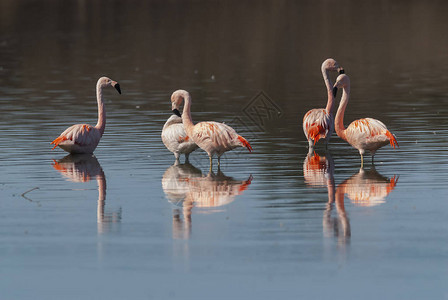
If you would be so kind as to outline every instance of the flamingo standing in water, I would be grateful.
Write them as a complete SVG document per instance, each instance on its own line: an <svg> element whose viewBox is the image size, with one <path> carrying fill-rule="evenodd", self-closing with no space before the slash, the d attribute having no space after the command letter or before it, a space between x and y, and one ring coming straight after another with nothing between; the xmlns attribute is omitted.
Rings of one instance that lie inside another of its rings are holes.
<svg viewBox="0 0 448 300"><path fill-rule="evenodd" d="M200 148L207 152L210 160L210 170L212 167L212 158L215 153L218 157L218 168L220 165L220 158L224 152L229 151L237 147L246 147L250 152L253 150L249 142L241 136L237 134L235 130L226 124L215 122L200 122L195 125L192 119L190 110L191 106L191 98L189 93L184 90L177 90L171 95L172 107L173 112L180 117L181 115L178 109L182 103L182 101L185 101L183 112L182 121L187 134Z"/></svg>
<svg viewBox="0 0 448 300"><path fill-rule="evenodd" d="M388 130L384 123L376 119L368 118L359 119L354 121L345 129L343 122L345 110L348 103L350 92L350 80L348 76L344 74L340 74L337 79L334 88L342 88L343 92L341 100L335 119L335 128L337 135L347 142L355 148L358 149L361 156L361 169L363 166L363 156L366 150L370 151L372 156L372 162L376 151L380 148L390 143L393 148L398 147L398 143L395 136Z"/></svg>
<svg viewBox="0 0 448 300"><path fill-rule="evenodd" d="M185 154L186 161L188 161L190 153L196 150L198 147L195 142L192 141L186 133L184 127L182 123L182 118L176 115L172 115L166 122L163 127L161 137L164 144L168 150L174 153L175 158L177 163L179 160L180 154Z"/></svg>
<svg viewBox="0 0 448 300"><path fill-rule="evenodd" d="M305 115L303 119L303 129L311 149L320 139L324 139L327 146L334 129L334 119L333 115L334 103L334 99L336 95L336 90L333 89L333 85L329 77L329 71L337 71L341 74L345 73L344 70L333 58L328 58L322 63L321 70L327 90L328 98L326 108L310 109Z"/></svg>
<svg viewBox="0 0 448 300"><path fill-rule="evenodd" d="M106 115L102 92L104 87L113 86L121 95L121 90L119 84L107 77L102 77L97 81L96 89L98 108L98 121L95 127L87 124L77 124L68 128L57 138L51 143L55 145L52 150L58 146L62 149L72 154L80 153L78 154L86 153L91 155L97 146L105 130L106 119Z"/></svg>

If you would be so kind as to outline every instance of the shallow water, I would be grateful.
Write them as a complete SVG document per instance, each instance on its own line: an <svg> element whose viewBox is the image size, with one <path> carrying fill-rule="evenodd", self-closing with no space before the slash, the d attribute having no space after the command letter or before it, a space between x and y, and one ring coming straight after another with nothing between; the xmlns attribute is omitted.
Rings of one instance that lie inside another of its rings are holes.
<svg viewBox="0 0 448 300"><path fill-rule="evenodd" d="M426 299L448 299L447 281L448 136L447 37L446 2L392 1L360 5L357 1L323 2L236 2L195 1L191 2L135 1L126 5L117 1L66 1L63 5L49 1L1 1L0 6L0 167L0 289L3 299L62 299L271 298ZM326 57L335 57L351 78L352 88L344 123L367 116L382 120L398 138L399 150L386 146L378 151L373 166L367 156L364 170L360 170L359 153L334 135L328 150L321 144L309 155L301 124L302 116L311 108L324 106L326 95L319 67ZM253 154L239 148L223 156L221 169L208 172L208 155L198 150L191 155L190 164L174 165L174 156L161 144L161 128L170 114L169 96L178 88L189 90L193 98L192 114L195 121L215 120L231 124L255 148ZM107 130L93 156L68 156L60 149L51 150L50 142L70 125L83 122L96 124L95 83L104 74L121 83L123 95L106 89Z"/></svg>

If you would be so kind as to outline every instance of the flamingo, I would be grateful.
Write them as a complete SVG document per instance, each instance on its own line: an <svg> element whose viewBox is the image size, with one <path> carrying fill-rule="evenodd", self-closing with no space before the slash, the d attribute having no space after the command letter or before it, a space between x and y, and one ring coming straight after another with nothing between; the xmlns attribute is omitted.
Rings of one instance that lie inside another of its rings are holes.
<svg viewBox="0 0 448 300"><path fill-rule="evenodd" d="M241 136L237 134L235 130L226 124L215 122L200 122L195 125L192 119L190 110L191 106L191 98L189 93L184 90L177 90L171 95L172 109L175 114L180 117L181 115L178 109L182 103L182 101L185 101L182 120L186 133L200 148L207 152L210 162L210 170L212 167L212 158L215 153L218 157L218 168L220 165L220 158L222 154L237 147L246 147L251 152L253 150L249 142Z"/></svg>
<svg viewBox="0 0 448 300"><path fill-rule="evenodd" d="M348 76L344 74L340 74L337 79L334 88L342 88L343 92L341 100L335 119L335 128L337 135L347 142L355 148L358 149L361 156L361 169L363 166L363 156L366 150L370 150L372 157L372 163L376 151L380 148L390 143L393 148L398 147L398 143L395 136L388 130L385 124L378 120L371 118L366 118L355 120L345 129L343 122L345 110L348 103L350 92L350 80Z"/></svg>
<svg viewBox="0 0 448 300"><path fill-rule="evenodd" d="M55 145L52 150L58 146L62 149L72 154L92 154L99 142L105 130L106 119L106 115L102 91L104 87L113 86L121 95L121 90L119 84L107 77L100 77L97 83L96 89L98 108L98 121L95 127L87 124L77 124L68 128L57 138L50 143Z"/></svg>
<svg viewBox="0 0 448 300"><path fill-rule="evenodd" d="M166 122L163 127L161 137L164 144L168 150L174 153L175 158L177 163L179 160L180 154L185 154L186 161L188 161L190 153L196 150L198 147L189 137L186 133L184 127L182 123L182 118L176 115L172 115Z"/></svg>
<svg viewBox="0 0 448 300"><path fill-rule="evenodd" d="M334 104L334 100L337 90L334 90L332 83L329 77L329 71L338 71L340 75L344 73L344 69L332 58L328 58L322 63L321 70L327 90L328 98L326 108L310 109L305 115L303 119L303 129L309 144L309 148L313 148L320 138L325 140L327 146L332 134L334 130L334 119L333 114Z"/></svg>

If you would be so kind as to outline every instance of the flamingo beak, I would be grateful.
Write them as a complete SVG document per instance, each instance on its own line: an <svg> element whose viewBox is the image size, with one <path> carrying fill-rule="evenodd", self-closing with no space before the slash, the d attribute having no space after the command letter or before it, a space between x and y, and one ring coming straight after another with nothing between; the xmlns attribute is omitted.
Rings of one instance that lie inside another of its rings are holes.
<svg viewBox="0 0 448 300"><path fill-rule="evenodd" d="M115 89L119 92L120 95L121 93L120 85L116 82L115 82L112 84Z"/></svg>
<svg viewBox="0 0 448 300"><path fill-rule="evenodd" d="M341 74L345 74L345 72L344 68L341 67L337 69L338 73Z"/></svg>
<svg viewBox="0 0 448 300"><path fill-rule="evenodd" d="M178 109L173 109L172 112L179 117L181 117L181 114Z"/></svg>
<svg viewBox="0 0 448 300"><path fill-rule="evenodd" d="M333 88L333 97L336 98L338 88L336 86L334 87Z"/></svg>

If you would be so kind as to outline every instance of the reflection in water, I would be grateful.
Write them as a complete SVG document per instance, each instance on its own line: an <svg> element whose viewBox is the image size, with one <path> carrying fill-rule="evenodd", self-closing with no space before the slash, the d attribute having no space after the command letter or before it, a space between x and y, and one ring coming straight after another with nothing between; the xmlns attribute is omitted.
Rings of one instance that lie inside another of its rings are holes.
<svg viewBox="0 0 448 300"><path fill-rule="evenodd" d="M344 181L335 190L334 173L334 162L329 154L325 156L320 156L316 153L309 152L304 162L303 167L305 182L309 187L326 187L328 192L328 200L325 212L323 218L323 230L325 236L336 236L340 245L344 245L350 240L351 232L350 223L345 210L344 201L344 197L346 194L353 204L363 206L375 206L385 202L385 198L395 187L398 181L398 176L394 176L390 179L383 176L376 171L374 167L369 170L360 169L359 172ZM333 219L332 214L333 206L336 206L337 212L337 217Z"/></svg>
<svg viewBox="0 0 448 300"><path fill-rule="evenodd" d="M346 193L348 197L355 205L366 206L375 206L384 203L387 196L395 187L398 181L398 176L394 175L390 180L377 172L373 166L372 169L367 171L361 168L358 173L347 179L338 186L337 193L344 195Z"/></svg>
<svg viewBox="0 0 448 300"><path fill-rule="evenodd" d="M326 237L330 237L334 236L338 239L339 245L344 246L349 240L351 233L349 220L345 212L344 199L342 194L342 198L335 195L334 168L334 162L330 154L328 153L324 156L320 156L315 152L309 152L304 162L303 167L305 182L309 187L326 187L328 194L328 201L323 216L323 232ZM337 210L337 216L332 218L332 213L334 204Z"/></svg>
<svg viewBox="0 0 448 300"><path fill-rule="evenodd" d="M211 170L207 176L203 176L201 171L189 163L184 164L176 164L169 167L164 174L162 178L162 187L168 200L179 208L174 209L173 216L173 237L176 239L189 239L191 232L191 214L193 207L200 208L207 208L206 212L216 212L220 210L216 209L234 201L236 196L241 194L251 183L252 179L252 175L245 181L236 180L231 177L226 176L218 169L217 175ZM180 206L182 209L184 220L181 219Z"/></svg>
<svg viewBox="0 0 448 300"><path fill-rule="evenodd" d="M103 233L110 230L111 224L121 222L121 207L117 212L105 213L106 187L106 179L102 168L95 156L91 154L70 154L58 161L54 161L53 166L59 172L70 181L75 182L87 182L91 180L91 178L95 178L97 182L99 194L98 198L97 213L98 233Z"/></svg>
<svg viewBox="0 0 448 300"><path fill-rule="evenodd" d="M313 187L329 187L330 183L332 185L334 190L334 161L328 152L326 156L320 156L315 152L310 151L307 156L303 164L303 169L305 182L308 186Z"/></svg>

